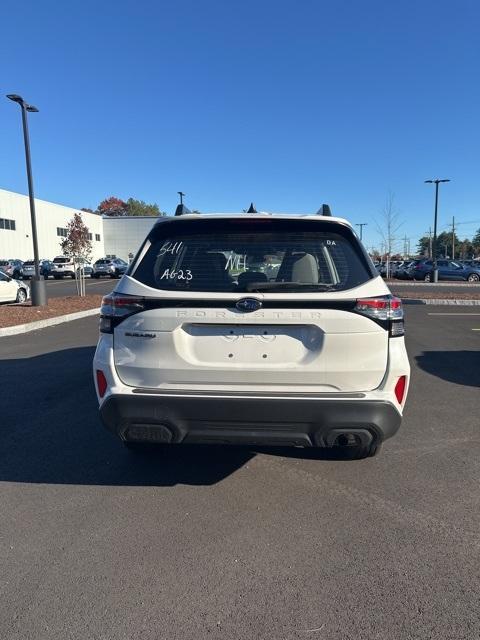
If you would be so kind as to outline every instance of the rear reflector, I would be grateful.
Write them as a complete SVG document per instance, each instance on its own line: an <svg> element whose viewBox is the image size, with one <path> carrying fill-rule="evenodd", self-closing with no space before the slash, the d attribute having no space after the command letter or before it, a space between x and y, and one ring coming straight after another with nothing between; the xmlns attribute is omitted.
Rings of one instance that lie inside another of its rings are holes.
<svg viewBox="0 0 480 640"><path fill-rule="evenodd" d="M102 370L96 370L96 377L97 387L100 398L103 398L106 392L108 386L106 378Z"/></svg>
<svg viewBox="0 0 480 640"><path fill-rule="evenodd" d="M394 392L396 397L399 404L402 404L404 397L406 386L406 376L401 376L398 380L395 386Z"/></svg>

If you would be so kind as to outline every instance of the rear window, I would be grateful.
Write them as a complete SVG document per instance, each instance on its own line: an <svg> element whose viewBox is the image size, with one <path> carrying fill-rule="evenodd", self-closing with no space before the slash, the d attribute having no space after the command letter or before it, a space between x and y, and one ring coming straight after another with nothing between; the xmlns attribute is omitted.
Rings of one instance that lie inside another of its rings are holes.
<svg viewBox="0 0 480 640"><path fill-rule="evenodd" d="M146 240L148 248L139 264L132 267L131 276L150 287L164 290L187 291L224 292L286 291L290 292L340 290L353 288L376 276L364 251L349 228L340 224L300 220L256 219L189 220L161 223L154 228Z"/></svg>
<svg viewBox="0 0 480 640"><path fill-rule="evenodd" d="M54 258L53 262L56 264L63 264L67 263L71 261L71 259L67 257L57 257L59 258Z"/></svg>
<svg viewBox="0 0 480 640"><path fill-rule="evenodd" d="M95 265L107 265L112 263L113 262L109 259L100 259L95 262Z"/></svg>
<svg viewBox="0 0 480 640"><path fill-rule="evenodd" d="M25 267L26 266L30 266L34 265L34 261L32 260L28 260L23 263Z"/></svg>

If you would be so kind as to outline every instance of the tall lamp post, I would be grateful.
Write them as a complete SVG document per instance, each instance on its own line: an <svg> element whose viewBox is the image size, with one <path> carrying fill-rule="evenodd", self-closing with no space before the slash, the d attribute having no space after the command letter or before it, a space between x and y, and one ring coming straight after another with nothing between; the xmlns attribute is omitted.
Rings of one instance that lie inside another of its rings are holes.
<svg viewBox="0 0 480 640"><path fill-rule="evenodd" d="M437 223L438 205L438 201L439 183L451 182L449 179L435 179L431 180L426 180L423 182L428 183L435 184L435 202L434 223L433 242L432 247L433 269L433 282L438 282L438 276L437 253Z"/></svg>
<svg viewBox="0 0 480 640"><path fill-rule="evenodd" d="M7 98L17 103L21 108L23 128L25 150L29 195L32 232L34 259L35 275L31 281L31 294L32 306L42 306L47 304L47 299L45 283L44 279L40 276L38 242L37 235L35 206L31 162L29 138L27 116L27 112L38 112L38 109L32 105L26 103L21 96L13 94L8 94Z"/></svg>

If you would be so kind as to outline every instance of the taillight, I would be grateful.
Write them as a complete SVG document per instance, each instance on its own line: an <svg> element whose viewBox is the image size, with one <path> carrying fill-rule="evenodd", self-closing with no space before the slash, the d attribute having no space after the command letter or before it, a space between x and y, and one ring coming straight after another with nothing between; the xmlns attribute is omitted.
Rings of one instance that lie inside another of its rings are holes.
<svg viewBox="0 0 480 640"><path fill-rule="evenodd" d="M139 312L145 309L145 299L140 297L112 292L102 299L102 303L100 311L100 331L104 333L113 333L113 329L124 319L129 316Z"/></svg>
<svg viewBox="0 0 480 640"><path fill-rule="evenodd" d="M406 386L406 376L401 376L398 380L395 386L394 392L397 400L399 404L402 404L404 397Z"/></svg>
<svg viewBox="0 0 480 640"><path fill-rule="evenodd" d="M403 306L400 299L390 295L385 296L357 299L354 311L371 318L386 328L392 337L404 335L404 319Z"/></svg>
<svg viewBox="0 0 480 640"><path fill-rule="evenodd" d="M96 377L97 387L100 398L103 398L106 392L108 386L106 378L102 370L96 370Z"/></svg>

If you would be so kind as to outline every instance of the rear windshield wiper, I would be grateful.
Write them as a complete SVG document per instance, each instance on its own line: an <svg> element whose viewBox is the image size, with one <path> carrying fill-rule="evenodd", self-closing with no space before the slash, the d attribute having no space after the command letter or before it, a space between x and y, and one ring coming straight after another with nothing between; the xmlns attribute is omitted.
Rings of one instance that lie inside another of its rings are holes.
<svg viewBox="0 0 480 640"><path fill-rule="evenodd" d="M336 290L339 285L330 285L307 283L283 281L284 282L251 282L246 285L246 290L249 292L254 292L278 290L298 289L321 292Z"/></svg>

